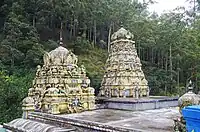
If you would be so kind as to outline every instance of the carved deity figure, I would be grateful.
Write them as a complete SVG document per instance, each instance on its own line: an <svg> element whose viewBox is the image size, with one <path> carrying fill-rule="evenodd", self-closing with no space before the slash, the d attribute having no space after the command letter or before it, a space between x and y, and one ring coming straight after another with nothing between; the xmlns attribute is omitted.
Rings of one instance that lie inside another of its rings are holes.
<svg viewBox="0 0 200 132"><path fill-rule="evenodd" d="M72 56L72 60L73 62L71 63L76 64L77 64L78 60L77 56L73 54Z"/></svg>
<svg viewBox="0 0 200 132"><path fill-rule="evenodd" d="M44 56L43 57L45 67L46 66L48 66L50 62L50 58L49 53L45 52Z"/></svg>
<svg viewBox="0 0 200 132"><path fill-rule="evenodd" d="M80 66L81 70L81 73L84 73L82 74L86 73L86 69L85 69L84 65L82 65Z"/></svg>
<svg viewBox="0 0 200 132"><path fill-rule="evenodd" d="M66 64L72 64L72 58L73 60L72 55L73 54L70 50L69 52L67 58L65 61Z"/></svg>
<svg viewBox="0 0 200 132"><path fill-rule="evenodd" d="M36 76L40 76L41 68L41 66L39 64L37 67Z"/></svg>
<svg viewBox="0 0 200 132"><path fill-rule="evenodd" d="M62 63L61 64L62 60L63 59L56 57L54 57L53 60L54 65L61 65Z"/></svg>
<svg viewBox="0 0 200 132"><path fill-rule="evenodd" d="M139 89L138 84L135 88L135 96L137 100L139 97Z"/></svg>

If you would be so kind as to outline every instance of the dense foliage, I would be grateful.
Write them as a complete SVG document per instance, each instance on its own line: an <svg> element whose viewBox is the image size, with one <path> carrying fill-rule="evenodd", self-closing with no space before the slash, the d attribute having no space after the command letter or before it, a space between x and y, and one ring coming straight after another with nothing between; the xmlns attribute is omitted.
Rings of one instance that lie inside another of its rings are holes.
<svg viewBox="0 0 200 132"><path fill-rule="evenodd" d="M200 18L198 15L200 0L191 0L193 7L191 10L185 10L177 7L176 12L181 10L181 14L173 12L164 14L160 16L155 13L150 14L147 9L148 5L154 3L151 0L145 3L141 3L136 0L63 0L56 1L54 0L47 1L43 0L2 0L0 3L0 92L0 122L7 122L17 117L21 116L21 110L20 103L27 94L27 90L31 85L32 80L34 76L36 66L43 63L42 58L44 51L50 51L58 46L59 34L61 30L64 41L64 46L71 50L79 56L79 63L86 66L88 75L92 81L92 86L98 91L104 71L103 67L107 56L107 43L110 42L109 36L118 29L122 23L126 29L129 29L135 36L136 45L139 56L142 60L143 68L149 82L152 95L180 95L184 92L187 81L191 78L195 84L195 90L198 91L200 82L200 31Z"/></svg>

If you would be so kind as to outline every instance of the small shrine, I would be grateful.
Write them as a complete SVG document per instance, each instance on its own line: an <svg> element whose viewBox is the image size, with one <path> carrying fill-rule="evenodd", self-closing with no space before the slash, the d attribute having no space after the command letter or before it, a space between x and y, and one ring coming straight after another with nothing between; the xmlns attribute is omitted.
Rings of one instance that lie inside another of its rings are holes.
<svg viewBox="0 0 200 132"><path fill-rule="evenodd" d="M110 97L125 97L123 98L129 97L136 98L149 96L149 91L148 82L146 79L141 67L142 65L139 57L138 57L135 45L135 41L133 41L134 35L122 27L120 29L111 36L110 50L108 51L109 53L106 63L105 67L106 69L101 85L99 96Z"/></svg>
<svg viewBox="0 0 200 132"><path fill-rule="evenodd" d="M44 112L53 114L70 113L74 113L83 111L87 110L91 110L95 108L95 103L94 88L90 87L90 79L86 75L86 69L82 64L80 67L77 65L78 59L76 55L62 46L62 37L61 39L60 46L48 53L46 52L43 57L44 65L41 67L39 64L37 67L36 76L33 81L33 86L29 89L28 96L23 102L23 106L24 116L26 116L26 112L31 110L33 111L38 110Z"/></svg>
<svg viewBox="0 0 200 132"><path fill-rule="evenodd" d="M183 119L183 115L182 111L186 106L199 105L200 103L200 97L196 94L193 92L192 80L191 82L191 79L187 87L188 92L183 95L178 99L178 103L179 111L181 115L179 118L174 119L174 131L177 132L184 132L188 131L186 129L186 122L184 118Z"/></svg>

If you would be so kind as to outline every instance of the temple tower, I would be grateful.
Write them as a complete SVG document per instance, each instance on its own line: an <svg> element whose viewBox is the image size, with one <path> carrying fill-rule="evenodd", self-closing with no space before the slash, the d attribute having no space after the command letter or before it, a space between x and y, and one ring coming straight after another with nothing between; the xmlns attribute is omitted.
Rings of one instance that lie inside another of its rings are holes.
<svg viewBox="0 0 200 132"><path fill-rule="evenodd" d="M138 56L137 53L135 46L135 41L133 41L134 35L122 27L116 32L111 36L111 40L109 54L106 63L105 67L106 69L105 74L102 81L100 91L100 96L111 97L130 97L137 98L142 97L149 96L149 90L148 83L143 72L141 68L142 65Z"/></svg>
<svg viewBox="0 0 200 132"><path fill-rule="evenodd" d="M77 65L78 57L69 50L62 46L62 37L60 40L60 46L50 52L46 52L43 57L44 62L43 66L38 65L35 77L33 81L33 86L29 90L28 96L25 100L23 104L28 104L25 102L31 102L26 99L32 99L31 106L31 111L37 110L53 114L68 113L73 113L80 112L86 110L91 110L95 108L95 103L94 88L90 87L90 79L86 75L86 70L83 65L79 66ZM24 114L26 117L27 109L28 105L23 105Z"/></svg>

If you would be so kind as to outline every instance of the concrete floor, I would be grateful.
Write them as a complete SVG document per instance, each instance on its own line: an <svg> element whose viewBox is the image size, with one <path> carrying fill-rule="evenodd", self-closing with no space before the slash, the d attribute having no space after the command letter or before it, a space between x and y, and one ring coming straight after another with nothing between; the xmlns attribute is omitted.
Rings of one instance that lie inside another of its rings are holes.
<svg viewBox="0 0 200 132"><path fill-rule="evenodd" d="M180 115L178 109L179 108L165 108L161 109L150 110L140 111L125 111L121 110L105 109L101 109L92 111L88 111L81 113L76 114L60 115L60 116L64 117L68 117L78 119L96 122L102 123L108 125L116 126L145 130L143 131L158 132L172 132L173 130L173 126L174 124L173 119L179 117Z"/></svg>

